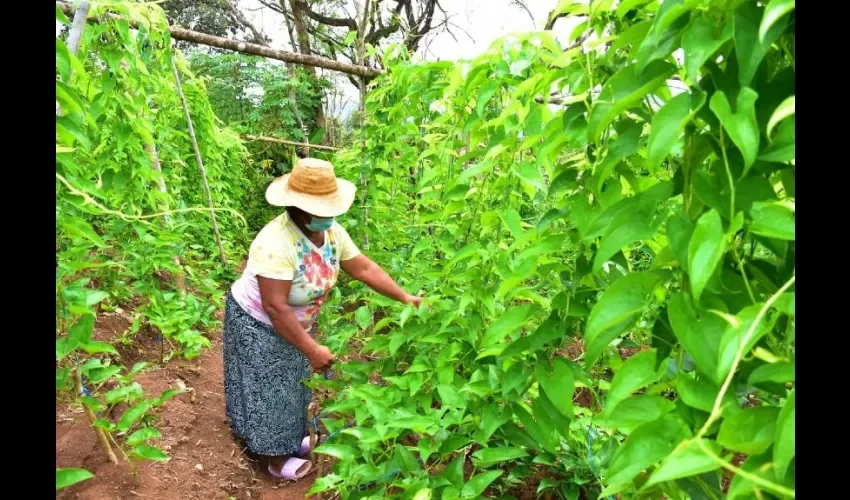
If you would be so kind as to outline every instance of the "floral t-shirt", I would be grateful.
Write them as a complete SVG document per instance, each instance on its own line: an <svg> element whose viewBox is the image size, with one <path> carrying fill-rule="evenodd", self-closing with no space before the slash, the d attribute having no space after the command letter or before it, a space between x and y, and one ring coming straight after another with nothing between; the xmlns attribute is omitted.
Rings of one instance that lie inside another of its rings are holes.
<svg viewBox="0 0 850 500"><path fill-rule="evenodd" d="M273 279L292 281L288 302L305 329L311 327L329 291L336 283L340 267L340 261L348 261L361 253L343 227L336 222L325 233L325 244L320 248L310 241L290 219L285 212L265 226L251 244L247 265L242 275L231 288L234 299L246 312L256 319L271 326L272 322L263 308L256 276Z"/></svg>

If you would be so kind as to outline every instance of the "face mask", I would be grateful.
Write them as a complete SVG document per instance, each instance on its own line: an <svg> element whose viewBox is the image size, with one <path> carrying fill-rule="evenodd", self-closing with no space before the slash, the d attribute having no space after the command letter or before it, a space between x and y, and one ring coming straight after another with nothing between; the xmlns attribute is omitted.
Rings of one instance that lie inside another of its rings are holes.
<svg viewBox="0 0 850 500"><path fill-rule="evenodd" d="M314 232L320 232L325 231L331 228L334 222L334 217L322 217L312 216L310 222L306 224L306 228Z"/></svg>

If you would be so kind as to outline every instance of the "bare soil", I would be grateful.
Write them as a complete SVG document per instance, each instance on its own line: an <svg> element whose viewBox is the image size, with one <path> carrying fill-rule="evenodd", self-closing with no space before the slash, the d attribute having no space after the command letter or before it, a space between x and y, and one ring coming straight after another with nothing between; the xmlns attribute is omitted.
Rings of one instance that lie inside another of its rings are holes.
<svg viewBox="0 0 850 500"><path fill-rule="evenodd" d="M158 427L164 436L157 445L169 453L170 461L162 463L133 461L132 465L119 457L119 465L109 463L82 408L56 403L56 467L82 467L94 473L94 478L57 493L56 499L161 499L166 500L261 499L302 500L317 476L315 471L297 483L280 483L266 476L257 462L248 457L230 432L224 411L222 351L220 333L213 333L212 347L194 360L173 359L160 368L144 372L136 378L148 395L157 395L163 390L180 387L178 380L191 391L172 398L158 413ZM153 368L160 364L161 345L153 332L141 330L130 344L116 343L125 366L130 367L135 361L150 361ZM131 325L131 314L119 310L115 313L100 314L94 336L100 340L115 340Z"/></svg>

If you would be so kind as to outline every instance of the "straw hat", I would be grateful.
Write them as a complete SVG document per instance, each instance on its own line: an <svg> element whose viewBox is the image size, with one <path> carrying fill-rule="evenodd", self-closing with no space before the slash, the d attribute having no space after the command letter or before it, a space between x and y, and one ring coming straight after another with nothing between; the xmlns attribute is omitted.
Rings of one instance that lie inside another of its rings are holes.
<svg viewBox="0 0 850 500"><path fill-rule="evenodd" d="M333 165L329 162L313 158L304 158L296 161L292 172L277 178L270 184L266 191L266 200L271 204L277 206L294 206L312 215L323 217L333 217L341 215L347 211L353 203L356 189L355 184L343 179L337 179L334 173Z"/></svg>

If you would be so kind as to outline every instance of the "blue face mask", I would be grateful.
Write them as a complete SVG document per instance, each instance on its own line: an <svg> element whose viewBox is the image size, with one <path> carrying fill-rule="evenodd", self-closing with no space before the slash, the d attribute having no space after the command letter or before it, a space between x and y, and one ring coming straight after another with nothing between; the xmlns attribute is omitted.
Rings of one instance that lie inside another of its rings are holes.
<svg viewBox="0 0 850 500"><path fill-rule="evenodd" d="M306 228L314 232L322 232L327 230L331 228L334 222L334 217L323 217L311 216L310 222L306 224Z"/></svg>

